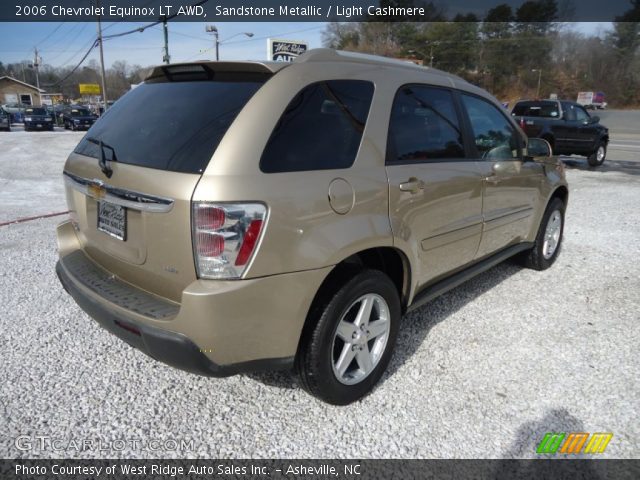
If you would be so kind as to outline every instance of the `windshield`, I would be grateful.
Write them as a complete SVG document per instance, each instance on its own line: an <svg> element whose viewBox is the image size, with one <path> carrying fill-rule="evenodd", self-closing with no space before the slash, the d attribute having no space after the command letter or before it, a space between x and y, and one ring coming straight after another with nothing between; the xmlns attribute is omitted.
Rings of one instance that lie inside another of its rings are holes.
<svg viewBox="0 0 640 480"><path fill-rule="evenodd" d="M71 116L90 116L91 114L91 112L89 110L85 109L72 109L70 112Z"/></svg>
<svg viewBox="0 0 640 480"><path fill-rule="evenodd" d="M219 143L236 116L265 81L254 77L245 81L238 79L226 81L190 81L145 83L137 87L116 102L91 128L87 136L111 146L116 154L119 162L158 169L190 173L199 173L203 172ZM84 138L74 152L100 159L100 147Z"/></svg>
<svg viewBox="0 0 640 480"><path fill-rule="evenodd" d="M40 108L29 108L25 110L25 113L28 115L47 115L46 111L44 109Z"/></svg>
<svg viewBox="0 0 640 480"><path fill-rule="evenodd" d="M520 116L556 118L560 117L558 102L519 102L514 108L511 115Z"/></svg>

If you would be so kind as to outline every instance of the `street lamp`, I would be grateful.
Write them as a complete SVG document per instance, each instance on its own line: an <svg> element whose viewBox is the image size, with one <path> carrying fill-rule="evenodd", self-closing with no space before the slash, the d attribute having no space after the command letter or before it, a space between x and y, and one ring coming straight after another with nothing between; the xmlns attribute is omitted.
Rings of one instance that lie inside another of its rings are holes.
<svg viewBox="0 0 640 480"><path fill-rule="evenodd" d="M219 40L219 31L215 25L206 25L205 29L207 33L213 34L215 38L215 43L216 61L220 60L219 59L219 45L239 35L244 35L250 38L255 35L251 32L243 32L237 33L226 39L222 41Z"/></svg>
<svg viewBox="0 0 640 480"><path fill-rule="evenodd" d="M542 73L542 69L533 69L530 71L534 73L536 72L539 74L538 77L537 89L536 98L538 98L540 97L541 77Z"/></svg>

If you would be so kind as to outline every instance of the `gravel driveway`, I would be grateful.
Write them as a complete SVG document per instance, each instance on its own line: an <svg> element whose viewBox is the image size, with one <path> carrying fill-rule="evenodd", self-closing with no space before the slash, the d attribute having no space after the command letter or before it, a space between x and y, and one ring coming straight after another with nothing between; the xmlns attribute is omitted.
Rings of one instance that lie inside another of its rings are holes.
<svg viewBox="0 0 640 480"><path fill-rule="evenodd" d="M288 373L245 375L224 379L203 378L159 364L98 328L63 291L55 276L56 249L54 228L64 217L42 219L0 227L0 304L4 307L0 319L0 457L43 457L164 458L175 457L391 457L462 458L534 457L536 446L546 432L614 432L605 457L639 457L640 355L640 135L626 132L613 139L608 162L599 170L589 170L584 159L569 159L570 198L563 250L555 266L542 273L509 264L500 265L405 317L392 365L378 389L359 403L346 407L327 406L306 394ZM14 132L0 135L0 221L66 210L60 174L64 159L83 134ZM19 450L17 438L32 442L32 450ZM77 448L74 442L94 441L90 448Z"/></svg>

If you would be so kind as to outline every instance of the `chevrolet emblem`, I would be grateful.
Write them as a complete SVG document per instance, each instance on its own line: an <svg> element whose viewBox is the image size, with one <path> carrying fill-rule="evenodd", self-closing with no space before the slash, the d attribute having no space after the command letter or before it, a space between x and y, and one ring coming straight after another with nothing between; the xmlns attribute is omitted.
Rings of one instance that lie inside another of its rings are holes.
<svg viewBox="0 0 640 480"><path fill-rule="evenodd" d="M99 180L94 180L87 184L87 190L89 195L94 198L99 199L103 198L106 193L106 189L103 182Z"/></svg>

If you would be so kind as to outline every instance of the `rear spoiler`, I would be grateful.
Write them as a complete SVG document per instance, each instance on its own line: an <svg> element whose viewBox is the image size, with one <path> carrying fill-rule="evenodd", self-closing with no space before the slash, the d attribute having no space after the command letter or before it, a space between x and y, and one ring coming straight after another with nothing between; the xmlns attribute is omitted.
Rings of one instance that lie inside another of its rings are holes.
<svg viewBox="0 0 640 480"><path fill-rule="evenodd" d="M160 82L213 80L215 78L222 80L267 78L288 65L288 63L282 62L221 62L199 62L163 65L157 66L151 69L150 73L146 76L144 81L148 83Z"/></svg>

